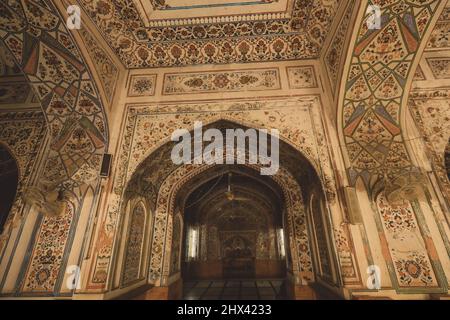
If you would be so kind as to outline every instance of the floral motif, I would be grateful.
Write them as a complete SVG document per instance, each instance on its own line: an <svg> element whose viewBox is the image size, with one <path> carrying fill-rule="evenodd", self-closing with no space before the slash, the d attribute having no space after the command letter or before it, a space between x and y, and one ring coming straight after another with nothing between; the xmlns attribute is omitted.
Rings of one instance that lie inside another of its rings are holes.
<svg viewBox="0 0 450 320"><path fill-rule="evenodd" d="M337 7L338 0L305 1L299 0L294 1L290 19L272 19L241 21L230 20L225 22L195 23L176 23L176 21L165 21L163 26L146 27L133 1L129 0L115 0L112 4L102 0L82 0L81 4L126 66L132 68L136 67L186 65L192 64L246 62L251 61L264 61L318 57ZM179 47L180 40L184 43L183 48Z"/></svg>
<svg viewBox="0 0 450 320"><path fill-rule="evenodd" d="M129 229L127 237L127 242L125 252L125 258L124 267L122 275L122 281L124 285L127 285L139 278L141 259L142 249L143 245L145 221L145 210L142 203L140 202L132 209L129 225Z"/></svg>
<svg viewBox="0 0 450 320"><path fill-rule="evenodd" d="M82 37L90 56L94 63L95 68L101 80L102 85L107 99L109 103L111 103L118 78L119 74L119 70L115 65L113 61L104 50L98 45L98 41L93 37L91 33L87 30L83 28L79 32Z"/></svg>
<svg viewBox="0 0 450 320"><path fill-rule="evenodd" d="M339 26L333 37L333 39L325 55L325 65L327 69L329 78L333 93L334 94L336 90L339 72L342 64L341 62L344 49L345 39L350 23L355 3L355 1L350 1L347 7L344 15L339 24Z"/></svg>
<svg viewBox="0 0 450 320"><path fill-rule="evenodd" d="M128 90L128 96L133 97L145 96L149 96L154 95L156 82L156 76L157 75L153 74L151 75L147 75L131 76L129 92Z"/></svg>
<svg viewBox="0 0 450 320"><path fill-rule="evenodd" d="M409 157L403 145L399 117L403 95L404 84L408 78L414 61L418 55L419 45L431 21L439 0L422 2L392 0L385 3L382 7L383 24L380 30L369 30L365 19L361 23L356 43L354 46L350 69L346 82L346 89L343 105L342 118L346 149L348 150L351 164L348 173L352 184L360 177L364 182L369 190L373 190L374 185L387 174L393 176L403 170L409 170L412 165Z"/></svg>
<svg viewBox="0 0 450 320"><path fill-rule="evenodd" d="M401 204L394 206L389 205L384 196L380 195L377 199L377 205L381 219L382 227L382 231L386 238L385 242L387 253L391 256L385 258L392 262L400 288L402 287L438 286L436 276L432 268L430 259L427 250L427 246L418 225L416 214L410 203L406 200Z"/></svg>
<svg viewBox="0 0 450 320"><path fill-rule="evenodd" d="M405 259L400 259L395 262L396 269L399 274L399 278L401 286L416 286L431 285L434 283L434 279L432 275L432 271L428 260L426 256L422 254L418 253L413 253Z"/></svg>
<svg viewBox="0 0 450 320"><path fill-rule="evenodd" d="M41 225L32 254L26 275L22 290L24 292L53 292L55 289L56 281L59 274L64 255L64 251L67 243L69 234L74 216L74 209L72 204L69 204L65 213L59 217L45 217Z"/></svg>
<svg viewBox="0 0 450 320"><path fill-rule="evenodd" d="M273 90L281 88L278 69L257 69L253 70L217 72L187 73L166 74L164 79L163 90L163 94L169 95L174 94L213 92L219 91L222 92L232 91L259 90Z"/></svg>

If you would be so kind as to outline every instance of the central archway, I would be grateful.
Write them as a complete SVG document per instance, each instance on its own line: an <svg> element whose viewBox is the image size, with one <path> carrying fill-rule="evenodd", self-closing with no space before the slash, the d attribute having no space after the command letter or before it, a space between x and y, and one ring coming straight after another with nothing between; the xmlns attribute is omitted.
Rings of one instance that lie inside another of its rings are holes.
<svg viewBox="0 0 450 320"><path fill-rule="evenodd" d="M171 151L175 144L168 142L157 149L136 168L125 190L125 195L136 194L146 198L154 214L154 219L151 243L151 251L148 269L148 281L156 287L169 288L168 298L180 298L180 285L173 285L181 280L180 272L183 246L179 243L183 238L180 230L185 230L187 225L185 211L189 197L198 187L223 175L223 170L255 179L262 164L247 164L230 166L226 169L221 165L176 165L171 160ZM315 227L310 223L305 204L312 195L310 190L318 191L323 194L323 184L311 162L299 151L281 139L279 151L280 157L280 169L276 174L265 179L264 183L271 186L279 195L275 213L279 216L278 226L284 228L286 235L285 248L289 263L286 263L291 290L296 286L307 286L315 282L315 269L317 265L316 238L311 236L311 229ZM204 131L210 128L227 128L248 130L245 126L226 120L219 120L204 127ZM335 257L331 243L325 243L332 261ZM325 225L326 231L331 234L331 226Z"/></svg>
<svg viewBox="0 0 450 320"><path fill-rule="evenodd" d="M184 217L186 225L186 213L180 215L186 208L186 202L193 193L186 190L196 191L195 186L201 186L204 180L219 179L224 172L228 173L233 172L235 176L245 176L249 180L257 179L259 165L236 166L231 169L227 169L222 166L197 166L185 165L176 170L164 183L158 198L163 207L156 210L157 214L161 214L161 221L166 216L166 226L159 230L155 227L155 236L153 242L153 252L150 269L150 277L154 277L157 285L173 287L172 284L178 282L182 273L169 267L173 264L172 258L182 256L182 246L175 241L180 241L181 237L174 237L174 217L179 216ZM269 178L259 179L270 185L273 191L279 193L276 197L280 199L278 216L279 216L278 226L286 231L286 239L284 248L288 252L284 265L296 284L306 284L315 281L311 252L310 237L307 227L307 219L301 190L298 184L285 168L281 168L277 174ZM246 252L233 262L249 264L256 253L247 247ZM239 234L242 241L244 232L240 231L238 227L235 225L225 233ZM264 277L269 277L274 275L265 272L254 265L254 273L259 272ZM232 275L238 278L239 266L233 264L229 267L234 268ZM160 253L159 246L164 238L165 242L162 256ZM171 252L175 247L179 251L176 255ZM227 268L227 257L225 257L225 263L222 267ZM266 236L270 236L272 230L267 230ZM206 235L203 231L202 236L202 242ZM247 272L246 277L252 277ZM170 295L175 296L180 295L175 293ZM276 267L276 259L273 266ZM163 186L173 186L168 188ZM158 234L163 237L158 238ZM168 207L163 206L167 203Z"/></svg>

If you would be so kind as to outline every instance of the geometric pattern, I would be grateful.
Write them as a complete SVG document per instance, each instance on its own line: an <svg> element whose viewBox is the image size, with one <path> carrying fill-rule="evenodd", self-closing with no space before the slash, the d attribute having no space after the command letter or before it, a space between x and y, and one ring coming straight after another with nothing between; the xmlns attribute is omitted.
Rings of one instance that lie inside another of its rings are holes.
<svg viewBox="0 0 450 320"><path fill-rule="evenodd" d="M418 65L413 78L414 81L419 81L426 80L426 78L423 71L420 66L421 65Z"/></svg>
<svg viewBox="0 0 450 320"><path fill-rule="evenodd" d="M351 162L351 167L348 172L352 185L360 177L368 188L372 191L373 185L385 177L392 179L403 172L411 169L411 163L402 138L400 124L401 107L404 95L404 88L423 37L429 26L432 17L441 1L437 0L423 1L402 1L398 0L384 1L370 1L368 5L379 5L381 10L381 29L368 30L367 17L362 21L353 50L350 67L346 82L346 89L342 115L343 130L346 148Z"/></svg>
<svg viewBox="0 0 450 320"><path fill-rule="evenodd" d="M269 15L263 20L236 21L230 18L225 21L194 19L189 23L180 23L176 19L173 25L147 27L133 0L117 0L113 1L95 0L81 0L80 4L118 56L127 68L174 66L211 63L218 64L241 62L255 62L318 57L337 8L338 0L319 0L315 1L293 0L290 18L273 18Z"/></svg>
<svg viewBox="0 0 450 320"><path fill-rule="evenodd" d="M18 82L0 83L0 104L18 104L25 103L30 95L30 88L27 82L25 81L23 82Z"/></svg>
<svg viewBox="0 0 450 320"><path fill-rule="evenodd" d="M449 35L450 25L450 7L448 2L447 6L442 13L439 18L437 23L433 30L427 43L427 49L446 48L450 48L450 39Z"/></svg>
<svg viewBox="0 0 450 320"><path fill-rule="evenodd" d="M67 29L65 21L59 16L56 8L48 1L33 2L5 1L0 2L0 37L14 57L16 64L20 66L39 100L45 113L52 141L48 158L44 172L47 178L56 181L73 178L65 187L70 188L78 186L77 180L87 180L83 174L90 168L97 169L99 164L99 154L103 152L108 140L108 133L105 113L94 83L87 67L75 43Z"/></svg>
<svg viewBox="0 0 450 320"><path fill-rule="evenodd" d="M16 64L14 60L14 57L5 46L3 42L0 41L0 75L2 78L5 77L11 77L9 76L18 77L23 77L23 75L20 69Z"/></svg>
<svg viewBox="0 0 450 320"><path fill-rule="evenodd" d="M16 105L25 103L29 98L32 99L31 89L22 73L20 69L16 64L13 56L5 46L3 42L0 39L0 104L12 104ZM19 106L10 107L14 109ZM19 107L25 107L24 105ZM25 106L28 108L31 106Z"/></svg>

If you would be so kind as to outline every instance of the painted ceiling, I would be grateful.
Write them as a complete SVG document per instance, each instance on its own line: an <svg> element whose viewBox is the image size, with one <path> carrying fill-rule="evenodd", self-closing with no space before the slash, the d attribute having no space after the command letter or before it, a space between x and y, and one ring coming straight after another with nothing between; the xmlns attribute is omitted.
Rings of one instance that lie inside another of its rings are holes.
<svg viewBox="0 0 450 320"><path fill-rule="evenodd" d="M408 77L414 63L418 56L420 44L425 38L427 29L431 26L431 19L443 2L438 0L422 1L406 1L394 0L384 2L381 8L382 28L378 30L370 30L364 22L360 26L356 41L353 45L351 63L347 76L343 106L342 120L346 147L351 164L351 168L348 173L352 184L360 177L371 190L381 181L393 181L400 176L407 176L411 171L413 176L416 169L412 164L404 143L400 122L401 108L405 96L405 90Z"/></svg>
<svg viewBox="0 0 450 320"><path fill-rule="evenodd" d="M318 57L329 30L338 5L338 0L185 0L80 0L80 4L117 55L128 68L178 66L200 64L221 64L243 62L276 61Z"/></svg>
<svg viewBox="0 0 450 320"><path fill-rule="evenodd" d="M0 111L15 111L19 110L40 108L40 105L34 96L28 81L22 72L20 67L16 64L14 58L10 52L5 46L3 42L0 41Z"/></svg>
<svg viewBox="0 0 450 320"><path fill-rule="evenodd" d="M276 220L274 214L282 212L282 192L274 182L266 177L261 178L258 172L241 165L233 169L224 166L217 166L216 168L212 168L199 177L203 181L201 185L197 182L193 182L185 188L186 190L179 195L187 198L184 204L186 221L193 223L210 223L220 225L222 229L226 228L235 229L237 224L242 229L252 229L260 227L265 227ZM235 198L231 199L227 197L228 185ZM278 222L281 226L281 216L277 214ZM188 197L182 193L189 193Z"/></svg>
<svg viewBox="0 0 450 320"><path fill-rule="evenodd" d="M219 21L225 21L231 16L240 21L246 21L255 19L260 20L267 19L269 14L274 17L281 18L288 18L293 8L293 0L164 0L135 0L136 7L139 11L146 26L155 26L162 25L167 21L173 25L182 23L189 24L190 19L203 18L208 22Z"/></svg>

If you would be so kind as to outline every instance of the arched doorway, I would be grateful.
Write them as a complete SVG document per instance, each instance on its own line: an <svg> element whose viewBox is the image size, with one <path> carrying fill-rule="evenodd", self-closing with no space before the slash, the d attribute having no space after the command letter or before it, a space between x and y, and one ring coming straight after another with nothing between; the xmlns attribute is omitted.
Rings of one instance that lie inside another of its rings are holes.
<svg viewBox="0 0 450 320"><path fill-rule="evenodd" d="M311 234L312 225L305 204L312 190L319 190L323 193L322 183L312 162L299 151L281 138L279 148L280 167L276 175L264 177L260 174L261 164L223 165L191 164L177 165L171 161L171 152L176 143L170 142L163 144L139 164L131 177L125 190L125 194L133 192L144 196L155 213L149 265L149 283L166 292L159 295L169 298L182 298L183 278L194 279L200 277L223 280L235 280L282 279L277 287L285 286L284 295L294 297L301 291L304 296L314 297L310 287L316 281L314 257L318 254L311 252L316 250L315 239ZM189 256L192 246L186 245L193 236L204 242L217 237L215 254L212 243L208 254L208 246L203 244L203 254L195 253L195 259L190 260ZM227 120L219 120L203 127L204 130L215 128L221 130L240 128L247 131L247 126ZM210 274L214 269L207 263L202 265L202 259L211 262L215 259L216 274ZM333 260L335 256L329 243L325 243ZM237 200L247 197L250 201ZM205 231L200 233L199 224ZM324 231L331 234L330 227ZM303 290L310 290L306 295ZM278 290L275 298L280 296ZM197 238L202 234L204 239ZM241 222L237 228L239 218Z"/></svg>
<svg viewBox="0 0 450 320"><path fill-rule="evenodd" d="M283 192L273 179L261 176L256 170L243 166L218 166L205 172L184 188L189 193L179 194L186 199L179 202L185 204L183 209L185 222L184 235L182 242L182 261L181 276L184 282L185 299L218 299L222 298L233 299L283 298L286 294L281 286L287 270L286 251L289 247L285 246L284 227L283 214L286 210ZM173 250L177 245L174 240Z"/></svg>
<svg viewBox="0 0 450 320"><path fill-rule="evenodd" d="M0 144L0 234L3 230L3 227L5 223L15 199L17 189L18 185L18 180L19 176L18 167L16 161L10 152L4 146Z"/></svg>

